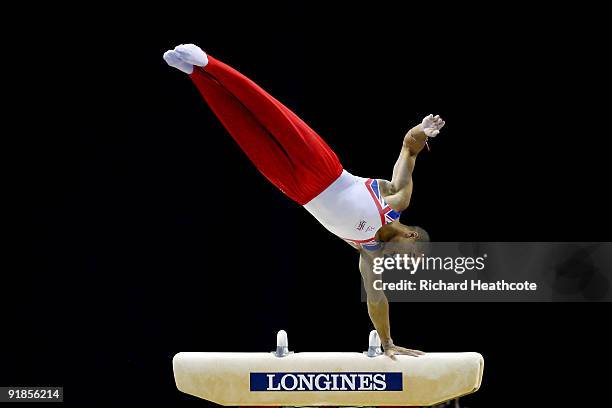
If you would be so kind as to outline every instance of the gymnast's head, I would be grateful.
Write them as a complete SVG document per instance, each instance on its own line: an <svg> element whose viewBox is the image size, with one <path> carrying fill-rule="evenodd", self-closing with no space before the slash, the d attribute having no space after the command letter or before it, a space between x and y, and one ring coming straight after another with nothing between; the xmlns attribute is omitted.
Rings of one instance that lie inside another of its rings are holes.
<svg viewBox="0 0 612 408"><path fill-rule="evenodd" d="M408 253L409 254L422 253L426 252L429 246L430 238L428 233L422 227L405 225L397 221L380 228L377 234L377 239L383 243L384 247L383 252L386 254Z"/></svg>
<svg viewBox="0 0 612 408"><path fill-rule="evenodd" d="M377 239L380 241L390 243L406 243L427 242L431 241L429 235L423 228L416 226L409 226L397 221L387 224L378 230L377 234Z"/></svg>
<svg viewBox="0 0 612 408"><path fill-rule="evenodd" d="M401 223L397 221L397 232L389 238L387 242L402 243L425 242L429 242L430 240L429 234L422 228L417 226L408 226Z"/></svg>

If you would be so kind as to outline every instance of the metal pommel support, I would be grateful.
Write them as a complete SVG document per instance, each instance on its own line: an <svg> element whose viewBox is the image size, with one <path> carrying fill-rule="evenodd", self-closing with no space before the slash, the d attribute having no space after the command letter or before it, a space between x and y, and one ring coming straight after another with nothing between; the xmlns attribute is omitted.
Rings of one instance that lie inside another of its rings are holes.
<svg viewBox="0 0 612 408"><path fill-rule="evenodd" d="M383 354L382 350L381 349L381 342L378 334L376 330L372 330L369 335L369 338L367 354L368 357L375 357Z"/></svg>
<svg viewBox="0 0 612 408"><path fill-rule="evenodd" d="M276 350L274 353L276 357L282 357L286 356L290 353L288 347L288 339L286 331L282 330L280 330L277 334L277 343Z"/></svg>

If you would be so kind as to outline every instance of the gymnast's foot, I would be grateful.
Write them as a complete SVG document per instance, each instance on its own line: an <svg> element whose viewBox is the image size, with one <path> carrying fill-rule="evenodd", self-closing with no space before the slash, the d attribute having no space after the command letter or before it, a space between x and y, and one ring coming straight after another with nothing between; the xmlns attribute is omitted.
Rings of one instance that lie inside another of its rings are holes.
<svg viewBox="0 0 612 408"><path fill-rule="evenodd" d="M197 46L193 44L182 44L164 53L163 58L167 64L180 70L188 74L192 74L194 65L202 67L206 66L208 63L208 58L205 52Z"/></svg>

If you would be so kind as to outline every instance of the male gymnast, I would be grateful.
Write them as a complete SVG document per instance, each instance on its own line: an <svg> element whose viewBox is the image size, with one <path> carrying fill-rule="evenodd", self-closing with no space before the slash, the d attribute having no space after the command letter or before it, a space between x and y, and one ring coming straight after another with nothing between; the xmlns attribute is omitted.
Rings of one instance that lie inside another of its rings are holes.
<svg viewBox="0 0 612 408"><path fill-rule="evenodd" d="M359 266L367 296L368 313L379 336L386 355L404 354L416 357L425 353L394 345L390 332L388 301L383 291L374 289L373 258L385 255L384 248L386 243L411 243L428 240L427 234L420 228L403 225L399 220L400 213L409 206L413 188L412 175L417 155L424 147L428 137L436 137L445 123L439 116L428 115L405 135L399 158L394 166L391 181L357 177L344 170L336 155L320 136L290 110L241 73L212 57L193 44L182 44L164 53L163 57L167 64L187 73L212 110L241 148L261 173L286 195L309 211L325 228L357 249L360 255Z"/></svg>

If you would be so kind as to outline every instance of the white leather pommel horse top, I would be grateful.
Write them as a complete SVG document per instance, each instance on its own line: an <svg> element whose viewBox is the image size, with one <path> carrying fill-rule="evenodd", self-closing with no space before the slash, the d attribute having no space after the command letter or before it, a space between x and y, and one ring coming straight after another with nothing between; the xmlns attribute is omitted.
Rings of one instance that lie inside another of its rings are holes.
<svg viewBox="0 0 612 408"><path fill-rule="evenodd" d="M179 391L227 406L429 406L478 391L482 380L484 360L480 353L431 353L418 357L398 355L393 359L382 355L378 336L375 330L370 333L369 348L367 352L312 352L294 353L289 351L286 332L280 331L277 337L277 347L274 352L248 353L182 352L175 355L173 362L175 380Z"/></svg>

